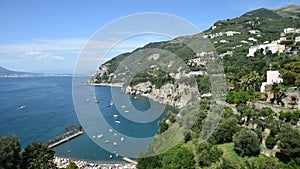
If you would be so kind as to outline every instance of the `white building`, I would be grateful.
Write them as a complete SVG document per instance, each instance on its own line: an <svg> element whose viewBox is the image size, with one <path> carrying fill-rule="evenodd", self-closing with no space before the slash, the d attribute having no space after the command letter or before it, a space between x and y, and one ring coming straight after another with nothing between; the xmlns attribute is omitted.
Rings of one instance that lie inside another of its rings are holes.
<svg viewBox="0 0 300 169"><path fill-rule="evenodd" d="M254 56L255 52L259 49L264 49L263 55L264 54L266 54L267 50L270 50L272 53L273 54L277 52L281 53L285 50L285 46L283 45L278 44L277 40L272 42L267 44L262 44L257 46L253 46L249 48L249 51L247 56Z"/></svg>
<svg viewBox="0 0 300 169"><path fill-rule="evenodd" d="M228 41L226 40L221 40L218 42L223 43L228 43Z"/></svg>
<svg viewBox="0 0 300 169"><path fill-rule="evenodd" d="M249 41L258 42L256 41L258 40L253 37L249 37L248 40Z"/></svg>
<svg viewBox="0 0 300 169"><path fill-rule="evenodd" d="M295 38L295 42L300 42L300 36L296 37Z"/></svg>
<svg viewBox="0 0 300 169"><path fill-rule="evenodd" d="M292 33L294 33L296 29L294 28L285 28L284 31L285 34Z"/></svg>
<svg viewBox="0 0 300 169"><path fill-rule="evenodd" d="M283 81L283 80L280 76L280 74L278 70L273 71L271 70L269 71L267 71L267 82L263 82L261 86L261 92L265 92L266 90L266 85L270 85L274 83L282 83Z"/></svg>
<svg viewBox="0 0 300 169"><path fill-rule="evenodd" d="M224 33L228 36L233 36L237 34L242 34L240 32L232 31L228 31Z"/></svg>

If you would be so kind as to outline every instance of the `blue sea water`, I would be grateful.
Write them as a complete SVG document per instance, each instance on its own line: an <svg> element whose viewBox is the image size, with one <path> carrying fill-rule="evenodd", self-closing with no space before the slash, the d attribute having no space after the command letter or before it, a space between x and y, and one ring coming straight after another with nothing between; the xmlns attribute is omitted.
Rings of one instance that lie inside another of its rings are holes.
<svg viewBox="0 0 300 169"><path fill-rule="evenodd" d="M76 113L73 102L72 89L72 77L25 77L23 78L0 78L0 135L16 135L19 139L22 148L27 144L36 141L43 142L63 133L68 125L80 124L80 121L84 121L81 116ZM82 103L88 106L92 106L97 105L101 111L102 115L112 129L126 136L139 138L150 137L154 136L158 128L157 123L161 119L167 116L164 113L149 123L140 123L127 119L127 115L114 105L108 106L113 101L122 103L123 109L126 105L126 110L131 112L135 110L143 111L147 111L151 104L154 108L163 106L144 97L135 98L121 93L121 88L98 86L99 87L84 86L84 82L89 77L84 77L79 83L75 84L85 88L92 88L96 94L87 98L82 98ZM91 161L112 161L121 160L121 157L110 159L109 156L113 153L107 151L96 144L91 138L91 132L88 134L86 133L61 145L54 148L57 156L69 157L77 159L81 159ZM115 123L116 120L121 121L120 125ZM27 107L23 109L18 109L23 105ZM96 97L99 103L93 102ZM151 109L150 114L157 109ZM112 116L117 113L117 119ZM88 125L87 128L94 129ZM164 110L165 113L170 107ZM134 107L130 109L130 104Z"/></svg>

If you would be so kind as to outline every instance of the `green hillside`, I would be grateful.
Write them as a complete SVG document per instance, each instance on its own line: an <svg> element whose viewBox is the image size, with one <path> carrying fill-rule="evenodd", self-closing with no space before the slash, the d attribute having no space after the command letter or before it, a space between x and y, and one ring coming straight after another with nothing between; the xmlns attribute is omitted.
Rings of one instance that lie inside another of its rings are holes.
<svg viewBox="0 0 300 169"><path fill-rule="evenodd" d="M160 54L160 58L165 58L165 62L157 62L157 65L167 64L168 56L174 54L189 66L185 73L201 71L208 72L208 67L204 64L196 64L193 59L204 57L201 52L217 51L219 60L222 61L227 83L227 94L222 98L227 106L222 106L209 98L201 98L199 105L195 102L180 109L180 117L168 112L168 123L164 119L158 123L159 129L153 143L143 152L138 160L138 168L198 168L299 168L300 138L299 122L300 116L300 111L294 109L297 98L286 103L281 100L287 98L286 89L290 87L300 87L300 57L299 53L300 43L295 41L300 35L299 31L300 26L299 11L299 6L290 5L279 9L273 10L263 8L248 12L237 18L217 21L212 28L195 35L179 37L169 41L150 43L129 53L123 54L102 65L96 75L98 83L105 82L112 82L112 76L119 77L119 82L126 81L128 85L132 86L149 81L159 87L167 83L174 83L174 78L164 74L159 67L146 67L156 63L150 61L149 65L143 68L137 66L143 57L151 55L150 50ZM266 81L266 72L270 69L280 71L284 83L269 86L265 93L260 93L260 84ZM198 84L200 95L211 91L211 77L206 74L194 76ZM274 43L278 46L284 46L284 50L273 52L268 48L256 50L252 56L247 56L250 48ZM121 62L126 65L133 64L125 60L128 55L135 55L135 64L131 70L116 67ZM197 41L210 41L201 45L196 53L188 43ZM152 153L156 153L166 150L174 141L180 144L163 153L152 157L143 156ZM257 108L248 102L254 103L258 101L267 107ZM136 69L143 69L139 73L129 77L130 71L136 71ZM215 126L216 127L208 137L209 129ZM270 96L269 102L261 96ZM274 112L279 107L283 107L282 111ZM207 138L203 142L199 142L199 138ZM285 28L294 28L289 31L284 32ZM215 113L222 116L210 116ZM179 70L169 70L174 73ZM192 123L192 128L188 126ZM214 123L219 120L218 124Z"/></svg>
<svg viewBox="0 0 300 169"><path fill-rule="evenodd" d="M300 7L295 5L288 5L288 6L280 8L276 10L273 10L277 13L283 17L287 18L291 17L295 18L299 18L300 16Z"/></svg>

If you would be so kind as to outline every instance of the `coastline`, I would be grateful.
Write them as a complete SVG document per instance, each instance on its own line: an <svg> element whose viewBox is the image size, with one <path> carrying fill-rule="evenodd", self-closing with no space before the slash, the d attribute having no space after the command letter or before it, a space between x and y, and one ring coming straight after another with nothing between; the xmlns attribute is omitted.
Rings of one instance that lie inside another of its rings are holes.
<svg viewBox="0 0 300 169"><path fill-rule="evenodd" d="M91 169L104 167L113 168L136 168L136 164L131 164L124 161L106 162L105 161L101 162L102 161L97 162L70 158L55 156L53 160L54 164L59 168L64 168L68 166L70 162L74 162L79 168Z"/></svg>
<svg viewBox="0 0 300 169"><path fill-rule="evenodd" d="M103 86L118 87L123 87L124 84L122 83L87 83L88 86Z"/></svg>

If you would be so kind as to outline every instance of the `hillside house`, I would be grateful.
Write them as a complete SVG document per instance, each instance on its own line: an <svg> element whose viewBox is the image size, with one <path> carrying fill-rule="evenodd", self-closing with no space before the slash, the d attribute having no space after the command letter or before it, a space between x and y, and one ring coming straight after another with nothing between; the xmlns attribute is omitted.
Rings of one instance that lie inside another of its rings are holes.
<svg viewBox="0 0 300 169"><path fill-rule="evenodd" d="M283 79L282 79L280 74L278 70L273 70L275 71L270 70L268 71L267 72L267 82L263 82L261 86L261 92L265 92L266 90L266 86L269 85L273 84L274 83L282 83L283 81Z"/></svg>
<svg viewBox="0 0 300 169"><path fill-rule="evenodd" d="M225 32L226 36L230 36L239 35L242 33L240 32L232 31L229 31Z"/></svg>
<svg viewBox="0 0 300 169"><path fill-rule="evenodd" d="M273 41L273 42L266 44L262 44L257 46L253 46L249 48L249 51L247 56L254 56L255 52L260 49L264 49L264 50L263 54L267 54L266 53L269 49L272 53L273 54L277 52L281 53L285 50L285 46L280 44L279 45L277 41Z"/></svg>

